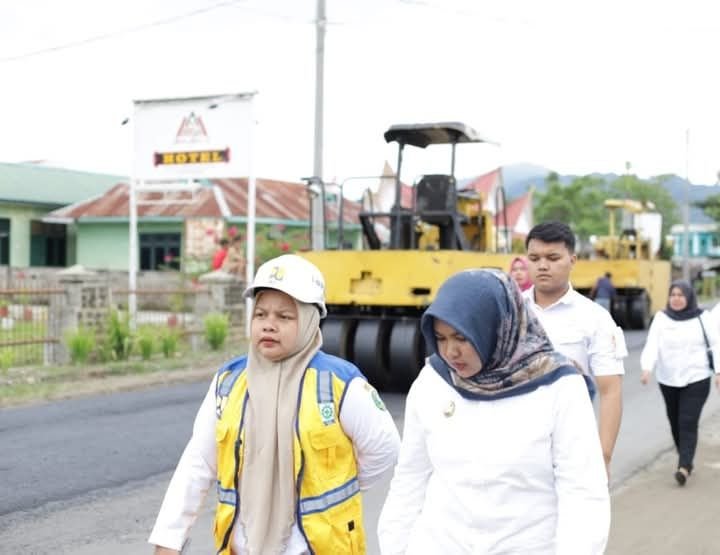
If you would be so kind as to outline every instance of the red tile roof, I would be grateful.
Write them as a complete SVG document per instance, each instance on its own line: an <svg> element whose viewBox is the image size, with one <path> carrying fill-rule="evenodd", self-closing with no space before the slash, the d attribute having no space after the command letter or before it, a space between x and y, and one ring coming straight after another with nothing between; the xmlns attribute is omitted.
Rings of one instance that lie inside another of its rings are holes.
<svg viewBox="0 0 720 555"><path fill-rule="evenodd" d="M528 192L514 200L509 204L507 206L506 210L508 225L506 226L503 212L501 210L495 217L495 225L499 227L509 227L510 229L514 229L520 216L532 198L531 192Z"/></svg>
<svg viewBox="0 0 720 555"><path fill-rule="evenodd" d="M497 184L501 181L502 177L500 167L490 172L479 176L478 176L463 186L463 190L469 190L471 189L481 193L490 193Z"/></svg>
<svg viewBox="0 0 720 555"><path fill-rule="evenodd" d="M229 210L229 216L223 212L212 186L200 186L195 192L190 202L171 202L170 199L188 199L188 193L173 192L161 194L157 193L140 193L137 210L139 218L148 217L247 217L248 183L247 178L208 180L217 190ZM305 184L257 178L256 183L256 218L292 220L309 220L309 201ZM118 183L104 194L51 212L48 217L79 219L91 217L97 218L110 217L128 217L128 184ZM345 199L344 206L344 222L357 223L360 206L357 202ZM338 214L333 202L326 205L326 221L336 221ZM153 204L145 204L142 199L161 201Z"/></svg>

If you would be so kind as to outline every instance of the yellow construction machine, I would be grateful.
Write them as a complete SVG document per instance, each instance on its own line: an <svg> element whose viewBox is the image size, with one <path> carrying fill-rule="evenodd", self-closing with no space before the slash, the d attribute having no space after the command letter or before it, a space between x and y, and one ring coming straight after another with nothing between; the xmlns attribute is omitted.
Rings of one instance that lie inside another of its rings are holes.
<svg viewBox="0 0 720 555"><path fill-rule="evenodd" d="M607 199L604 204L609 216L609 234L596 239L593 245L593 254L590 259L581 259L577 261L571 275L572 286L581 293L589 294L598 277L608 272L612 274L612 282L616 289L616 296L612 301L611 313L617 324L626 329L645 329L648 325L652 314L665 306L671 277L671 262L656 258L661 245L662 217L651 203L628 199ZM618 212L622 222L618 225Z"/></svg>
<svg viewBox="0 0 720 555"><path fill-rule="evenodd" d="M397 171L394 177L394 202L390 210L370 209L359 214L364 246L363 250L343 250L344 242L341 235L337 248L299 253L318 266L325 276L328 316L323 323L324 349L356 363L376 387L406 390L417 375L426 355L419 327L420 316L433 299L440 285L450 276L463 269L485 267L507 270L514 255L509 253L510 239L500 237L488 207L491 200L476 192L459 190L454 176L457 144L487 142L471 128L456 122L430 124L394 125L384 133L385 141L398 143ZM630 200L610 200L605 203L609 216L609 235L594 242L595 251L590 259L582 258L577 261L571 275L573 288L588 295L599 276L610 271L617 293L611 310L617 323L626 328L643 328L647 326L652 312L664 307L670 278L670 263L654 258L659 246L661 216L649 205ZM423 149L431 145L449 145L451 149L450 173L423 175L413 185L411 206L403 205L401 176L404 149L407 145ZM494 205L504 208L504 195L501 185ZM616 226L616 211L622 211L623 222Z"/></svg>
<svg viewBox="0 0 720 555"><path fill-rule="evenodd" d="M487 208L489 200L474 191L458 191L454 173L457 144L487 142L471 128L456 122L431 124L394 125L384 135L386 141L398 143L398 165L395 177L394 204L388 211L364 211L359 214L365 246L363 250L341 250L342 240L338 249L299 253L318 266L325 276L328 313L322 328L325 350L355 362L376 387L406 390L422 366L425 355L424 344L419 327L420 316L433 299L440 285L451 275L466 268L491 267L507 270L514 255L499 250L509 250L510 239L499 237L492 217ZM451 145L450 173L424 175L414 184L412 206L402 206L401 175L404 147L408 145L420 148L441 144ZM504 206L504 196L498 195L495 204Z"/></svg>

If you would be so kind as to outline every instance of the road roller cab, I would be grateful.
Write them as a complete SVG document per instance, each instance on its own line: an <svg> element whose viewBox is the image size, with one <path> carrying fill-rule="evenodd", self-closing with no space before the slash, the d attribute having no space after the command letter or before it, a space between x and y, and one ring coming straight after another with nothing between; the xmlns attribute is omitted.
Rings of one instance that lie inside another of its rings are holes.
<svg viewBox="0 0 720 555"><path fill-rule="evenodd" d="M488 199L476 192L458 190L455 174L456 145L464 143L489 143L468 126L455 122L426 124L394 125L385 132L384 140L398 144L398 158L394 186L394 200L390 209L376 206L360 212L359 218L364 237L362 250L343 250L342 240L337 249L299 253L320 268L325 277L328 316L322 325L324 350L353 361L377 388L407 390L422 366L426 355L419 324L420 316L433 299L440 285L453 274L464 269L482 267L508 268L513 255L500 251L509 248L509 238L499 236L487 207ZM449 174L423 174L411 187L412 197L403 199L402 169L404 149L407 145L421 149L431 145L448 145L450 149ZM504 194L496 200L496 206L504 206Z"/></svg>

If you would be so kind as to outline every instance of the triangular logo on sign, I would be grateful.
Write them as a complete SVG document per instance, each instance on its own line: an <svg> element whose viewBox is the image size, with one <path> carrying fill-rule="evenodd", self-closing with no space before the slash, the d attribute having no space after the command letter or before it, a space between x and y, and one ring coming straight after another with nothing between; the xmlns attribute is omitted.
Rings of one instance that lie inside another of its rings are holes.
<svg viewBox="0 0 720 555"><path fill-rule="evenodd" d="M198 116L192 111L188 116L184 117L176 136L176 143L194 143L206 141L208 137L205 127L200 116Z"/></svg>

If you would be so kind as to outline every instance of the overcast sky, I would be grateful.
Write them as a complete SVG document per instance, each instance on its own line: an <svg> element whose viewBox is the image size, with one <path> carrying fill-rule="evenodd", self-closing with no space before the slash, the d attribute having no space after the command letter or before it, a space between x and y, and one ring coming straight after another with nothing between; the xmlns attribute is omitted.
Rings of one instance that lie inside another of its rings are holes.
<svg viewBox="0 0 720 555"><path fill-rule="evenodd" d="M460 119L502 146L464 146L459 153L458 175L473 176L502 164L527 161L564 173L623 172L627 160L639 176L686 172L686 132L689 128L689 176L694 183L713 184L720 168L720 76L718 59L720 26L716 1L451 0L327 0L324 177L331 178L379 174L385 158L395 164L396 150L381 137L389 124ZM132 113L132 99L190 96L257 90L256 175L293 181L313 173L315 0L103 0L27 0L0 3L0 162L42 160L77 169L128 174L132 164L131 128L120 123ZM435 152L427 169L409 152L409 173L447 170L446 158Z"/></svg>

